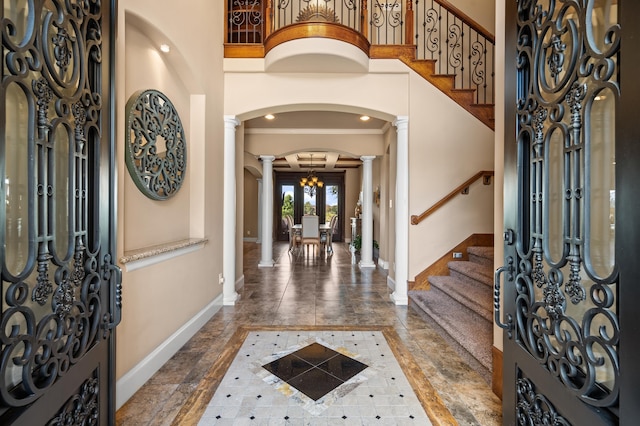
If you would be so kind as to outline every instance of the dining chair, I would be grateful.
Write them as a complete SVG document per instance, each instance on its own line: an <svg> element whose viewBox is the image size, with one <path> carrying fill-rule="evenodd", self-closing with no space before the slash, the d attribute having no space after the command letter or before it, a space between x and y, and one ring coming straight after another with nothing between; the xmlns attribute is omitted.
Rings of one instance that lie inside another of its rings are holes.
<svg viewBox="0 0 640 426"><path fill-rule="evenodd" d="M332 242L333 235L336 231L338 223L338 216L336 215L331 218L330 222L330 226L326 236L327 242L327 252L329 253L333 253Z"/></svg>
<svg viewBox="0 0 640 426"><path fill-rule="evenodd" d="M290 244L289 249L290 252L298 249L300 245L301 241L301 237L299 233L294 229L294 221L292 216L287 215L286 217L289 235L289 240Z"/></svg>
<svg viewBox="0 0 640 426"><path fill-rule="evenodd" d="M317 245L319 251L320 245L319 218L317 215L306 215L302 217L302 245L307 248L307 254L309 249L309 245L314 245L314 252Z"/></svg>

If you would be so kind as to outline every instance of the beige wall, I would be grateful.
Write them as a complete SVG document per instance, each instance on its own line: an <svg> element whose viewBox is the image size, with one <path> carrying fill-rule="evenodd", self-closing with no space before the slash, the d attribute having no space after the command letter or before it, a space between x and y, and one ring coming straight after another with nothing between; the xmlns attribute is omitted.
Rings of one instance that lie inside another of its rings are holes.
<svg viewBox="0 0 640 426"><path fill-rule="evenodd" d="M168 200L158 201L148 198L137 188L128 171L121 176L124 186L124 201L125 221L121 224L124 228L124 250L128 251L189 238L190 222L189 210L190 182L191 175L188 169L183 184L179 191ZM140 91L152 89L161 91L173 104L179 115L184 127L187 144L187 160L189 160L190 122L190 96L181 80L173 75L170 59L162 55L147 36L137 27L128 22L125 31L127 45L125 61L125 94L128 101ZM148 72L139 72L142 68Z"/></svg>
<svg viewBox="0 0 640 426"><path fill-rule="evenodd" d="M410 199L409 212L412 216L421 214L458 186L481 170L493 170L494 152L493 153L494 133L429 83L412 72L411 79L411 93L416 95L411 97L411 109L409 141ZM410 225L409 272L410 280L456 245L474 233L493 233L493 186L485 186L478 182L471 186L469 195L456 197L427 219L417 225Z"/></svg>
<svg viewBox="0 0 640 426"><path fill-rule="evenodd" d="M244 185L243 210L244 214L243 227L243 238L250 239L254 239L259 238L258 233L258 183L257 178L246 169L244 169Z"/></svg>
<svg viewBox="0 0 640 426"><path fill-rule="evenodd" d="M116 376L118 380L141 364L165 342L213 301L222 292L217 278L222 269L222 146L223 137L222 106L222 52L223 20L211 18L223 15L223 3L206 0L193 0L188 8L177 2L164 2L160 8L155 0L120 0L119 5L117 52L117 85L118 209L118 259L132 248L141 248L151 244L170 242L192 236L209 238L209 242L200 250L130 272L123 266L123 317L117 332ZM130 92L140 88L152 88L166 93L174 102L187 129L187 137L196 135L198 145L193 150L197 157L188 160L187 178L198 176L197 182L190 182L169 202L152 202L142 197L132 185L123 158L124 107ZM172 52L162 57L156 49L161 41L172 45ZM199 100L198 111L191 111L193 95ZM184 28L198 28L196 37ZM201 117L200 122L191 122L191 117ZM199 206L196 212L190 206Z"/></svg>
<svg viewBox="0 0 640 426"><path fill-rule="evenodd" d="M495 0L448 0L448 1L491 33L498 35L495 31L495 25L496 21L494 12L495 8Z"/></svg>

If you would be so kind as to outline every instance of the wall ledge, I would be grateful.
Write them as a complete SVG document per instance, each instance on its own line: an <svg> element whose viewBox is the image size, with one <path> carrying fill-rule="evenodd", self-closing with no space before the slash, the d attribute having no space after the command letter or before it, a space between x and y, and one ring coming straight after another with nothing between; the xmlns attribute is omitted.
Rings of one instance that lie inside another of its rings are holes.
<svg viewBox="0 0 640 426"><path fill-rule="evenodd" d="M198 238L192 238L178 241L126 252L118 261L125 267L125 271L129 272L149 266L201 249L208 241L208 239Z"/></svg>

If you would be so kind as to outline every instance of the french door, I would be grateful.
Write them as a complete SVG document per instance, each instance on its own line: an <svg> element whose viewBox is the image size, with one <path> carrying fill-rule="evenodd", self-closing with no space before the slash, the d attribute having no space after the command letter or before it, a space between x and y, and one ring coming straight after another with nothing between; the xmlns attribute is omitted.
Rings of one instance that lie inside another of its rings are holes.
<svg viewBox="0 0 640 426"><path fill-rule="evenodd" d="M295 223L301 223L301 217L306 214L318 214L321 223L328 223L333 216L338 216L338 223L336 231L333 235L333 241L343 241L344 227L343 223L345 198L344 194L345 190L344 173L337 172L321 174L325 186L317 189L313 196L306 192L299 184L300 178L307 175L305 174L283 172L285 173L276 173L274 189L275 193L274 197L275 219L277 223L274 227L276 231L276 240L287 241L289 236L285 215L291 215Z"/></svg>
<svg viewBox="0 0 640 426"><path fill-rule="evenodd" d="M503 412L505 424L611 425L616 424L637 424L640 412L640 368L637 354L640 347L640 321L636 306L640 292L637 247L640 237L638 227L640 190L638 186L640 156L637 107L638 85L638 32L639 3L631 0L542 0L506 1L505 248L505 265L496 272L496 289L502 283L504 313L496 312L496 321L504 330Z"/></svg>
<svg viewBox="0 0 640 426"><path fill-rule="evenodd" d="M113 37L110 27L115 15L116 1L42 0L3 0L1 27L2 45L0 168L5 172L0 187L0 211L4 224L0 229L1 286L2 294L0 328L0 424L49 425L114 424L114 329L120 318L120 273L114 262L115 245L114 212L114 149L112 141Z"/></svg>

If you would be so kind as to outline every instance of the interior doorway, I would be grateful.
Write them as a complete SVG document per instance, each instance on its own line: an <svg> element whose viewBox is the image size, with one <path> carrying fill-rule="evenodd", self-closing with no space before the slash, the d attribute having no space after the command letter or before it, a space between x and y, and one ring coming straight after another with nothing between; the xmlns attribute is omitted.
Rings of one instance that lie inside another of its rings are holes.
<svg viewBox="0 0 640 426"><path fill-rule="evenodd" d="M274 191L274 205L275 233L277 241L287 241L289 237L289 231L286 218L287 215L293 216L293 223L301 223L301 217L306 214L315 214L319 216L320 223L328 223L334 215L338 217L338 223L337 228L333 235L333 242L339 242L344 240L345 172L339 172L322 174L323 186L316 188L313 196L300 185L300 179L307 175L300 173L276 172Z"/></svg>

